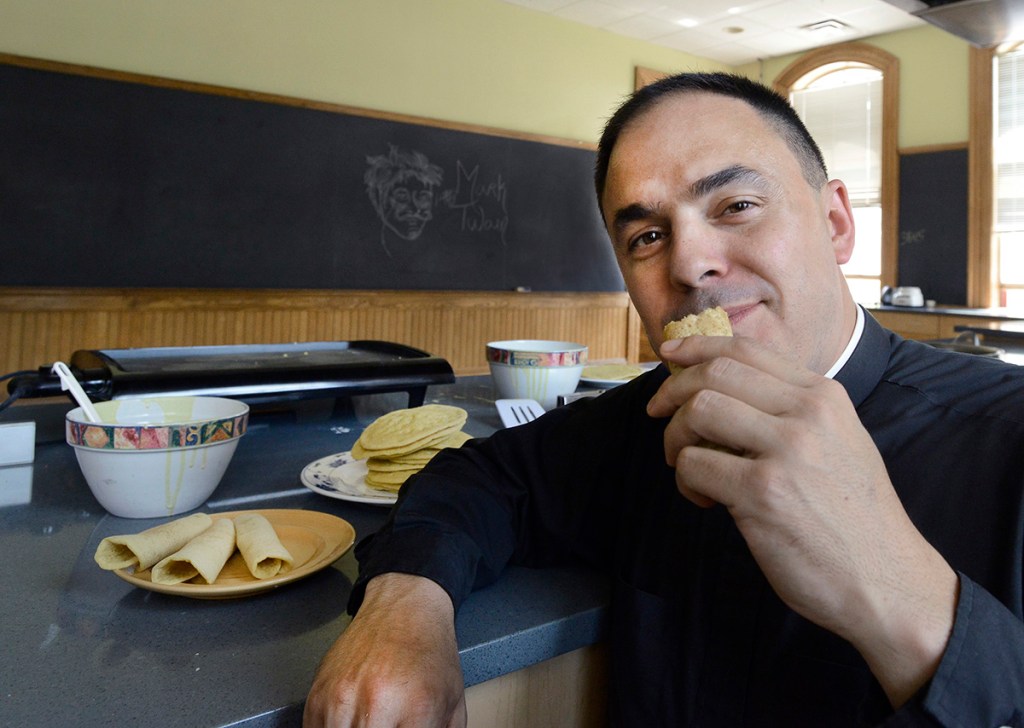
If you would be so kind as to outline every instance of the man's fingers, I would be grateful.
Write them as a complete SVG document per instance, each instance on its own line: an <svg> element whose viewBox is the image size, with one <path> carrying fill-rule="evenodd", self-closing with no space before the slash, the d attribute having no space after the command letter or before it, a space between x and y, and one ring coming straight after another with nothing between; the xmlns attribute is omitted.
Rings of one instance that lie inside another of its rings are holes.
<svg viewBox="0 0 1024 728"><path fill-rule="evenodd" d="M729 508L736 502L736 484L742 477L742 472L750 463L746 460L712 445L704 444L685 447L680 451L675 463L675 474L677 487L680 493L699 507L711 507L717 503Z"/></svg>
<svg viewBox="0 0 1024 728"><path fill-rule="evenodd" d="M687 370L666 380L648 404L648 414L653 417L669 417L696 392L705 389L719 391L751 404L764 412L779 414L785 410L787 402L783 385L802 387L812 385L817 376L801 368L789 359L782 357L750 340L720 337L692 337L683 342L678 351L686 353Z"/></svg>

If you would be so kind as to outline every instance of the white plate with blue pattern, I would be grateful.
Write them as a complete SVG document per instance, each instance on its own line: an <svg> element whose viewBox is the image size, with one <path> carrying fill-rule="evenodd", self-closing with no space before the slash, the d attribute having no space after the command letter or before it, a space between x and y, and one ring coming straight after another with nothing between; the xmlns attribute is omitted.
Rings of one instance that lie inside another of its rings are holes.
<svg viewBox="0 0 1024 728"><path fill-rule="evenodd" d="M367 469L365 460L356 460L349 450L324 457L308 464L301 472L300 479L305 486L314 492L327 497L354 502L376 505L390 506L397 501L397 494L372 488L366 485L365 480Z"/></svg>

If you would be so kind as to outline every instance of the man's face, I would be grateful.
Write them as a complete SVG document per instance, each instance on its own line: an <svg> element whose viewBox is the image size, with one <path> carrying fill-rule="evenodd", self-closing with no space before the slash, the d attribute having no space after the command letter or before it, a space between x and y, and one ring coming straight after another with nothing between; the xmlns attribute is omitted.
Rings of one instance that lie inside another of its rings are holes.
<svg viewBox="0 0 1024 728"><path fill-rule="evenodd" d="M411 177L394 185L388 192L384 202L382 214L384 223L403 239L414 240L420 236L427 222L432 218L433 196L433 187L419 180Z"/></svg>
<svg viewBox="0 0 1024 728"><path fill-rule="evenodd" d="M847 261L853 246L853 222L844 187L836 181L817 191L804 179L797 159L777 132L750 106L738 99L698 91L667 96L637 117L623 130L612 152L602 201L606 225L626 284L656 352L662 340L662 327L669 321L719 304L728 312L735 334L755 338L780 352L794 356L811 369L824 374L843 350L853 329L855 309L838 264Z"/></svg>

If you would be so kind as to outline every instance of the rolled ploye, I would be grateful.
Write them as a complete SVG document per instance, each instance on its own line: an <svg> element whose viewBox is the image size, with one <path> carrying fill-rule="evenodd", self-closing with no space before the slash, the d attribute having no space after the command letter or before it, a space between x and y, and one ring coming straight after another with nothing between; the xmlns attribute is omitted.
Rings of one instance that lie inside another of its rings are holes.
<svg viewBox="0 0 1024 728"><path fill-rule="evenodd" d="M247 513L235 517L234 522L238 549L250 573L257 579L267 579L289 570L293 562L293 557L281 542L272 525L263 515L255 513Z"/></svg>
<svg viewBox="0 0 1024 728"><path fill-rule="evenodd" d="M111 536L103 539L100 543L94 556L95 560L100 567L109 570L115 570L134 566L136 571L144 571L181 548L212 525L213 519L206 513L198 513L151 528L136 534Z"/></svg>
<svg viewBox="0 0 1024 728"><path fill-rule="evenodd" d="M194 538L178 551L163 559L152 568L151 580L155 583L169 585L184 582L199 576L208 584L214 583L225 564L234 552L236 546L235 527L231 518L221 518L214 521L210 527Z"/></svg>

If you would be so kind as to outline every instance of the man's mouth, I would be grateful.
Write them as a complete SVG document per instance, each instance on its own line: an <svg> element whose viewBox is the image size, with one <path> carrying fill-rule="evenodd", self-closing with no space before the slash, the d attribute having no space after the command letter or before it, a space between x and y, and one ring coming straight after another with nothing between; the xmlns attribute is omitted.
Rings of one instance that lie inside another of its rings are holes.
<svg viewBox="0 0 1024 728"><path fill-rule="evenodd" d="M761 300L732 303L726 303L716 300L699 301L696 307L689 307L685 310L676 311L662 324L663 326L671 321L681 319L690 314L698 314L703 311L720 305L729 316L730 324L734 326L754 312L762 304Z"/></svg>
<svg viewBox="0 0 1024 728"><path fill-rule="evenodd" d="M730 323L734 328L741 322L750 315L760 306L761 302L757 301L758 302L740 304L727 306L723 306L729 317Z"/></svg>

